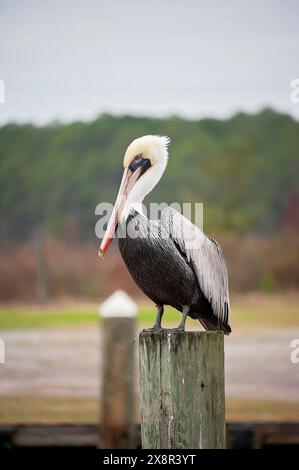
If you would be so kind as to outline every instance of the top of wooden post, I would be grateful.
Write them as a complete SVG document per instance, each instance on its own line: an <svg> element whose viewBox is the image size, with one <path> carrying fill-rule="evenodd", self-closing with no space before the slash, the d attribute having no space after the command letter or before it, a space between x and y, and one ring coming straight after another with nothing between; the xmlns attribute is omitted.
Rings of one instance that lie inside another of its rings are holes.
<svg viewBox="0 0 299 470"><path fill-rule="evenodd" d="M156 336L161 336L172 337L172 336L184 338L184 336L188 335L193 336L193 335L197 335L201 336L202 335L207 336L205 335L214 336L212 335L224 336L224 335L223 331L217 330L213 331L199 330L187 330L183 332L175 329L165 329L167 328L159 330L155 330L143 329L140 333L140 335L147 336L155 335Z"/></svg>
<svg viewBox="0 0 299 470"><path fill-rule="evenodd" d="M104 318L132 318L136 316L138 309L137 305L125 292L121 290L117 290L104 302L100 305L99 311L100 315Z"/></svg>

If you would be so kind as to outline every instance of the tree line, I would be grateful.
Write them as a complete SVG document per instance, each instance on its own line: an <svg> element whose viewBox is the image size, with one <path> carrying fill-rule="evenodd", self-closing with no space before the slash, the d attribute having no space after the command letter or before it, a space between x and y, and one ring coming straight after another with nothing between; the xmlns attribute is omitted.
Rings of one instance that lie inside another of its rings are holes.
<svg viewBox="0 0 299 470"><path fill-rule="evenodd" d="M267 109L252 115L240 113L227 120L211 119L189 120L174 116L163 119L144 117L102 115L92 122L76 122L69 124L53 123L43 126L8 124L0 128L0 239L25 240L37 229L43 227L53 235L63 235L69 231L75 233L78 238L86 241L94 239L95 208L98 203L105 201L114 202L122 172L122 160L126 147L134 138L147 134L167 135L171 138L169 163L166 174L146 201L181 202L191 201L204 203L205 230L209 232L260 233L268 234L278 232L284 224L285 214L298 209L295 201L299 191L298 165L299 145L299 124L289 116Z"/></svg>

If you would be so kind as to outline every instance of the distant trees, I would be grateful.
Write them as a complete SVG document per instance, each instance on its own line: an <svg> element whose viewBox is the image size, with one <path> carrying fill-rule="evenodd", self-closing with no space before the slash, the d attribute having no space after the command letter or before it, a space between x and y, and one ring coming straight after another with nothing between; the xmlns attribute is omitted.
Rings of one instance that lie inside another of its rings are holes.
<svg viewBox="0 0 299 470"><path fill-rule="evenodd" d="M0 239L10 239L23 240L32 235L38 227L44 226L49 234L60 235L68 234L71 225L77 239L90 240L94 238L94 227L96 220L94 209L100 201L114 201L122 170L122 159L125 149L132 139L147 133L168 134L171 138L169 166L163 179L148 199L167 202L204 201L205 229L211 233L216 231L235 232L276 233L287 220L294 219L292 213L295 202L291 202L290 195L299 192L298 164L299 146L299 123L288 116L267 109L255 115L239 114L228 120L205 119L198 121L190 121L175 117L160 119L124 116L118 117L103 115L91 123L53 124L43 127L10 124L0 128Z"/></svg>

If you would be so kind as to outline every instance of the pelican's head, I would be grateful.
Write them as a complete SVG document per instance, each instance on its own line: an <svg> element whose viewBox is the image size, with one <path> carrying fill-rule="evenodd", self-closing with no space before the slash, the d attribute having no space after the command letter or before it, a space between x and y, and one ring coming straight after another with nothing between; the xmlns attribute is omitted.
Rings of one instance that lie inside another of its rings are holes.
<svg viewBox="0 0 299 470"><path fill-rule="evenodd" d="M164 136L148 135L135 139L128 147L124 156L124 172L118 194L110 220L99 251L101 257L107 249L116 231L118 222L124 210L134 204L142 203L144 197L150 192L160 179L167 165L169 138Z"/></svg>
<svg viewBox="0 0 299 470"><path fill-rule="evenodd" d="M125 153L124 158L124 167L126 168L134 165L134 162L143 160L148 160L147 166L161 165L162 164L166 166L167 161L168 157L168 146L170 139L165 136L148 135L135 139L128 147Z"/></svg>

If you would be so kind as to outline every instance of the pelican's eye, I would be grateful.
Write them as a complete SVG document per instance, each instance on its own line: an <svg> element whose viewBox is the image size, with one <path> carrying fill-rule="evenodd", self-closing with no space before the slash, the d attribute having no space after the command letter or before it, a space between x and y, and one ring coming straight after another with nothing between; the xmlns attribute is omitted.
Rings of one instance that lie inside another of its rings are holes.
<svg viewBox="0 0 299 470"><path fill-rule="evenodd" d="M142 166L142 173L148 169L150 165L150 163L149 159L145 159L142 155L136 155L129 166L129 169L134 172L136 169Z"/></svg>
<svg viewBox="0 0 299 470"><path fill-rule="evenodd" d="M141 155L138 155L134 157L133 162L136 164L140 163L142 160L143 159Z"/></svg>

